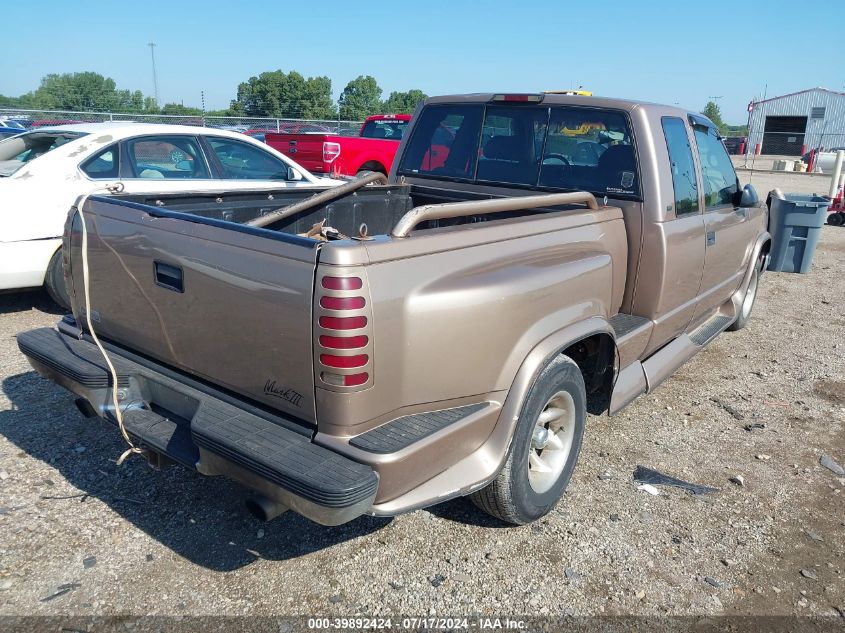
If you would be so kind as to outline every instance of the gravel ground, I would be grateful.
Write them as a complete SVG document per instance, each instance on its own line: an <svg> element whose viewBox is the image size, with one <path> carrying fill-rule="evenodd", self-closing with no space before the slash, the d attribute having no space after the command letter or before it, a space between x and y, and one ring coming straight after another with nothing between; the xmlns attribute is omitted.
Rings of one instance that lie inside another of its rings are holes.
<svg viewBox="0 0 845 633"><path fill-rule="evenodd" d="M334 615L375 614L665 614L837 615L845 613L845 516L842 490L845 480L819 464L824 454L845 465L845 340L845 229L825 227L812 275L765 274L751 325L739 333L725 333L652 394L641 398L615 417L590 417L580 461L564 501L547 518L530 527L502 527L462 499L390 520L365 517L339 528L323 528L291 513L263 525L243 512L244 491L231 482L206 478L176 467L156 473L135 457L119 468L114 461L124 448L114 428L84 419L74 410L71 395L35 374L15 347L14 334L58 320L46 297L38 293L0 296L0 615L203 614ZM639 464L719 490L697 497L668 487L655 497L636 489L631 473ZM743 486L729 481L741 475Z"/></svg>

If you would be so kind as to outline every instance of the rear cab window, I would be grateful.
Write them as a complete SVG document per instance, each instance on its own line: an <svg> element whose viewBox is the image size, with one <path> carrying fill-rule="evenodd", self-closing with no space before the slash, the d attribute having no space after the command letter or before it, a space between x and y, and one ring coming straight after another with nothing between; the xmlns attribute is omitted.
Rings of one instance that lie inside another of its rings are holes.
<svg viewBox="0 0 845 633"><path fill-rule="evenodd" d="M555 191L585 190L601 196L638 198L640 192L635 148L628 118L622 111L591 107L562 105L517 105L488 103L484 104L436 104L428 106L422 111L402 158L398 173L414 177L464 181Z"/></svg>
<svg viewBox="0 0 845 633"><path fill-rule="evenodd" d="M361 137L368 138L374 138L400 141L409 122L404 120L390 119L379 119L366 122L361 132Z"/></svg>

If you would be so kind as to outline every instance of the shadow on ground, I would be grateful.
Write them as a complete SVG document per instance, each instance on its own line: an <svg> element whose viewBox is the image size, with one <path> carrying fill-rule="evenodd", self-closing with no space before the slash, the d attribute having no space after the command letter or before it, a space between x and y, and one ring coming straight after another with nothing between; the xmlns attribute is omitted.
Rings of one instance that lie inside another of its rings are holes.
<svg viewBox="0 0 845 633"><path fill-rule="evenodd" d="M364 536L387 525L390 519L362 517L342 526L332 528L320 526L289 511L270 523L261 523L246 513L243 503L249 492L228 479L205 477L176 465L160 472L152 470L143 459L132 457L120 467L114 461L126 449L116 428L100 419L86 420L74 408L72 395L32 371L6 378L1 385L12 405L10 410L0 411L0 433L30 456L55 468L76 491L56 482L31 482L41 497L37 504L65 504L67 520L74 521L74 511L95 497L153 538L192 562L217 571L230 571L247 565L257 559L288 560ZM264 530L264 538L258 538L258 530Z"/></svg>
<svg viewBox="0 0 845 633"><path fill-rule="evenodd" d="M38 290L6 292L0 294L0 314L13 313L27 311L34 309L51 314L60 315L68 314L68 311L54 303L43 289Z"/></svg>

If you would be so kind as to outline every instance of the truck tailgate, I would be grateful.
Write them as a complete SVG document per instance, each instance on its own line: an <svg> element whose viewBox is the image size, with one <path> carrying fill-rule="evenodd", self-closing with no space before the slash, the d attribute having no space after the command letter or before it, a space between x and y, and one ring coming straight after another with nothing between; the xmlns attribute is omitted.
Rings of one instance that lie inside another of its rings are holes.
<svg viewBox="0 0 845 633"><path fill-rule="evenodd" d="M99 336L284 412L313 423L315 418L311 331L313 279L317 261L318 243L296 236L157 209L138 204L91 197L84 208L87 229L92 320ZM74 313L81 325L84 307L80 218L77 212L64 239L69 247Z"/></svg>
<svg viewBox="0 0 845 633"><path fill-rule="evenodd" d="M323 145L325 141L337 141L336 137L329 136L322 134L300 134L268 133L265 138L268 145L289 157L310 171L324 172Z"/></svg>

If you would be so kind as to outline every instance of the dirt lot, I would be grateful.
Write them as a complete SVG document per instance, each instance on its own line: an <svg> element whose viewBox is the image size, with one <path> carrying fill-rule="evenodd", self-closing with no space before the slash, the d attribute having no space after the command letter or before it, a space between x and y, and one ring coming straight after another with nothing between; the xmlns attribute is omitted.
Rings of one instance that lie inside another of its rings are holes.
<svg viewBox="0 0 845 633"><path fill-rule="evenodd" d="M241 509L244 493L237 485L174 468L158 473L136 458L119 467L114 462L124 448L115 430L101 422L84 420L74 409L71 395L36 375L15 347L16 332L54 323L58 317L42 294L0 295L0 614L370 614L640 614L813 614L837 617L845 613L845 480L819 464L824 454L845 466L845 230L827 226L810 276L765 274L752 322L743 332L724 334L654 393L638 400L617 417L590 417L581 459L566 498L552 514L534 526L503 527L460 500L393 519L362 518L340 528L323 528L289 513L268 524L260 524ZM656 497L637 490L631 475L638 463L719 490L699 497L667 487Z"/></svg>

